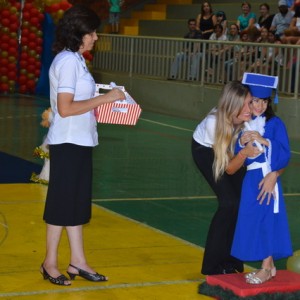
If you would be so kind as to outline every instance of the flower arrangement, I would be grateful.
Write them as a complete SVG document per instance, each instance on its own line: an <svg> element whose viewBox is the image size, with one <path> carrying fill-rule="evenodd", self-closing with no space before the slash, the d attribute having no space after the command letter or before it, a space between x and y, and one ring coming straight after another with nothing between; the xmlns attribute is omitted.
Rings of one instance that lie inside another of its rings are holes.
<svg viewBox="0 0 300 300"><path fill-rule="evenodd" d="M33 154L36 157L40 158L44 160L44 164L40 174L32 173L30 180L37 183L48 184L49 180L50 168L50 161L49 148L47 142L47 137L46 137L41 145L35 148ZM43 112L41 116L42 116L41 126L46 127L44 128L49 128L52 120L52 111L50 107Z"/></svg>

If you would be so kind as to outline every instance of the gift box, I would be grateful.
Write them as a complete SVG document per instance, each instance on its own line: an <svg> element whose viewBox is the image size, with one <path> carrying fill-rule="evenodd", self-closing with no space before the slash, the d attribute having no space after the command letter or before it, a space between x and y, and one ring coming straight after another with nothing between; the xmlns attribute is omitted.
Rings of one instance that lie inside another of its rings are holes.
<svg viewBox="0 0 300 300"><path fill-rule="evenodd" d="M115 86L120 89L125 93L126 99L121 101L116 101L112 103L107 103L100 106L95 109L95 114L97 122L102 123L116 124L129 125L136 125L141 113L141 108L128 93L123 86ZM106 84L96 84L96 91L95 96L101 95L105 93L113 88L111 84L110 85Z"/></svg>

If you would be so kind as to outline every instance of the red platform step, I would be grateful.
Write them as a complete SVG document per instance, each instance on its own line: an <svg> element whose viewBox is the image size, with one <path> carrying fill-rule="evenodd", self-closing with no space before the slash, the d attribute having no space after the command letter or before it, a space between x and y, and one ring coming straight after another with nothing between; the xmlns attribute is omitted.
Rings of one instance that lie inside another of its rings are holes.
<svg viewBox="0 0 300 300"><path fill-rule="evenodd" d="M230 291L234 294L240 297L254 296L260 294L288 293L292 293L300 291L300 274L293 272L285 270L278 270L276 276L263 284L255 285L249 284L245 282L244 274L242 273L221 275L208 275L206 278L206 282L213 292L213 287L221 287L225 291ZM218 298L217 293L214 297ZM213 296L211 293L209 296ZM200 292L201 294L201 287Z"/></svg>

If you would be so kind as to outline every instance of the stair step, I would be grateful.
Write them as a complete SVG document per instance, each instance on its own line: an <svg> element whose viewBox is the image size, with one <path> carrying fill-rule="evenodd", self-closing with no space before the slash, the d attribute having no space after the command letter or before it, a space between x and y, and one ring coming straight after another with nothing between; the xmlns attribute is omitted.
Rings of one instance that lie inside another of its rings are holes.
<svg viewBox="0 0 300 300"><path fill-rule="evenodd" d="M191 0L157 0L157 4L191 4L194 2Z"/></svg>
<svg viewBox="0 0 300 300"><path fill-rule="evenodd" d="M166 12L167 6L167 4L146 4L144 7L144 11L155 11Z"/></svg>
<svg viewBox="0 0 300 300"><path fill-rule="evenodd" d="M147 11L136 11L131 13L132 17L132 18L148 20L158 20L165 19L166 17L166 12Z"/></svg>
<svg viewBox="0 0 300 300"><path fill-rule="evenodd" d="M135 36L139 34L139 27L137 26L124 26L122 29L122 34L127 35L131 35Z"/></svg>

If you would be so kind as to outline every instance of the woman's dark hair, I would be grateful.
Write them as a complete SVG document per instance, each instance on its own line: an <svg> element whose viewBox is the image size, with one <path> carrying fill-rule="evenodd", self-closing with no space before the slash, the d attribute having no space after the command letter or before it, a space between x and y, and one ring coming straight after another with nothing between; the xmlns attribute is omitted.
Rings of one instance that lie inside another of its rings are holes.
<svg viewBox="0 0 300 300"><path fill-rule="evenodd" d="M263 7L263 6L267 8L268 11L270 11L270 6L266 3L264 3L260 5L259 8Z"/></svg>
<svg viewBox="0 0 300 300"><path fill-rule="evenodd" d="M77 52L82 44L84 35L89 34L95 31L100 25L101 21L97 14L92 10L86 6L81 4L76 4L65 12L63 16L60 20L56 29L56 37L55 41L53 45L53 52L57 53L65 49L68 49L73 52Z"/></svg>

